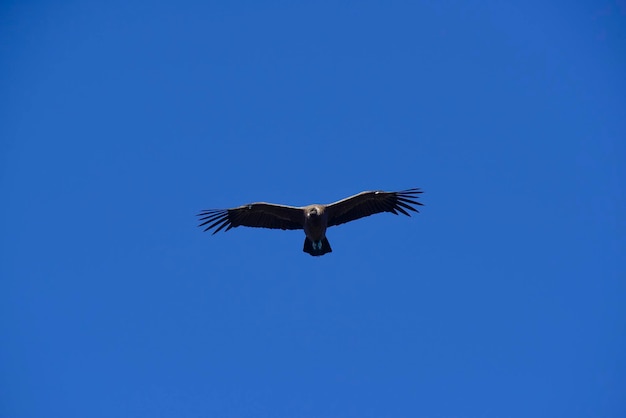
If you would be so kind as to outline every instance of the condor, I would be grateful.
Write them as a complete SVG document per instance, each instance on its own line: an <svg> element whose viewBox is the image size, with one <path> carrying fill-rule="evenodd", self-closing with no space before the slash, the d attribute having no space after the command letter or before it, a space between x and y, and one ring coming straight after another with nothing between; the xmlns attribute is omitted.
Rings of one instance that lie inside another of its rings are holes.
<svg viewBox="0 0 626 418"><path fill-rule="evenodd" d="M398 192L366 191L327 205L315 204L302 207L298 207L261 202L253 203L230 209L204 210L198 214L201 227L206 226L205 231L213 230L213 235L221 230L227 231L232 228L240 226L255 227L288 230L303 229L306 236L304 243L303 251L313 256L320 256L333 251L326 237L327 228L345 223L382 212L399 213L410 216L409 211L419 212L414 206L423 205L416 200L422 192L418 187Z"/></svg>

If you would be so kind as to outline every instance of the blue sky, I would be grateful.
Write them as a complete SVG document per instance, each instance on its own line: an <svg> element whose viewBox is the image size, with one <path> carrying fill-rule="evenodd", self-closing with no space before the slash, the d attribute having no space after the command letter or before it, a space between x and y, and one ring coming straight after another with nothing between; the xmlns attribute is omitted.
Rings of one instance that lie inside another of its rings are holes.
<svg viewBox="0 0 626 418"><path fill-rule="evenodd" d="M626 3L619 1L491 1L131 2L3 2L0 8L0 296L0 417L621 417L626 416L626 240L624 170L626 124ZM300 205L331 202L368 189L398 190L423 187L423 211L411 218L382 214L328 230L333 253L315 259L302 252L303 232L238 228L213 236L198 229L195 214L203 209L232 207L255 201Z"/></svg>

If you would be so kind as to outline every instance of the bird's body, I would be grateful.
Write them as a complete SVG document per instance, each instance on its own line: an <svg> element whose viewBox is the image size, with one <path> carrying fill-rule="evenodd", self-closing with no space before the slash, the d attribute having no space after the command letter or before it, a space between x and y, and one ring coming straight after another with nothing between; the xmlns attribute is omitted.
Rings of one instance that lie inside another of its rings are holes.
<svg viewBox="0 0 626 418"><path fill-rule="evenodd" d="M333 252L325 236L328 222L328 217L326 213L324 205L311 205L304 208L305 220L303 227L306 236L303 251L315 256L320 256L328 252Z"/></svg>
<svg viewBox="0 0 626 418"><path fill-rule="evenodd" d="M418 212L412 205L423 205L415 199L422 193L420 189L410 189L399 192L366 191L328 205L315 204L302 207L279 205L262 202L254 203L230 209L210 210L203 211L198 215L201 222L200 226L206 226L205 231L215 228L213 234L223 229L226 231L234 227L240 226L257 227L286 230L291 229L303 229L306 235L303 251L315 256L320 256L332 251L326 236L327 228L348 222L377 213L388 212L395 214L401 213L410 216L407 210Z"/></svg>

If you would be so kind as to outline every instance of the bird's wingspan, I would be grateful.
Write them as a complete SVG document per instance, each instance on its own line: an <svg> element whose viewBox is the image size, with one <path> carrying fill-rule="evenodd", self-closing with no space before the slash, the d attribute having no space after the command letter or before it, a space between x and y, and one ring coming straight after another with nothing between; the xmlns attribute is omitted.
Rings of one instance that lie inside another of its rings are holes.
<svg viewBox="0 0 626 418"><path fill-rule="evenodd" d="M410 217L409 211L419 212L414 206L423 204L416 200L422 192L419 188L415 188L397 192L371 191L366 191L333 203L327 206L328 222L328 227L342 224L348 222L364 217L383 212L390 212L397 215L398 212Z"/></svg>
<svg viewBox="0 0 626 418"><path fill-rule="evenodd" d="M233 227L242 226L266 228L279 229L285 230L290 229L303 229L304 216L302 208L260 202L229 209L205 210L198 214L201 227L207 225L204 231L210 230L214 228L213 234L223 229L227 231Z"/></svg>

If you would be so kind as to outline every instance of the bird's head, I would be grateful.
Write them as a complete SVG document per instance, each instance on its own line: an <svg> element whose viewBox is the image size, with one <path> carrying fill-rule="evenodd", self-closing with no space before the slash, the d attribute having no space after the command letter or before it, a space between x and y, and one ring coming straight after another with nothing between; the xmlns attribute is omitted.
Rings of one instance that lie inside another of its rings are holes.
<svg viewBox="0 0 626 418"><path fill-rule="evenodd" d="M317 207L313 207L307 210L307 217L312 218L317 218L319 215L319 211Z"/></svg>

